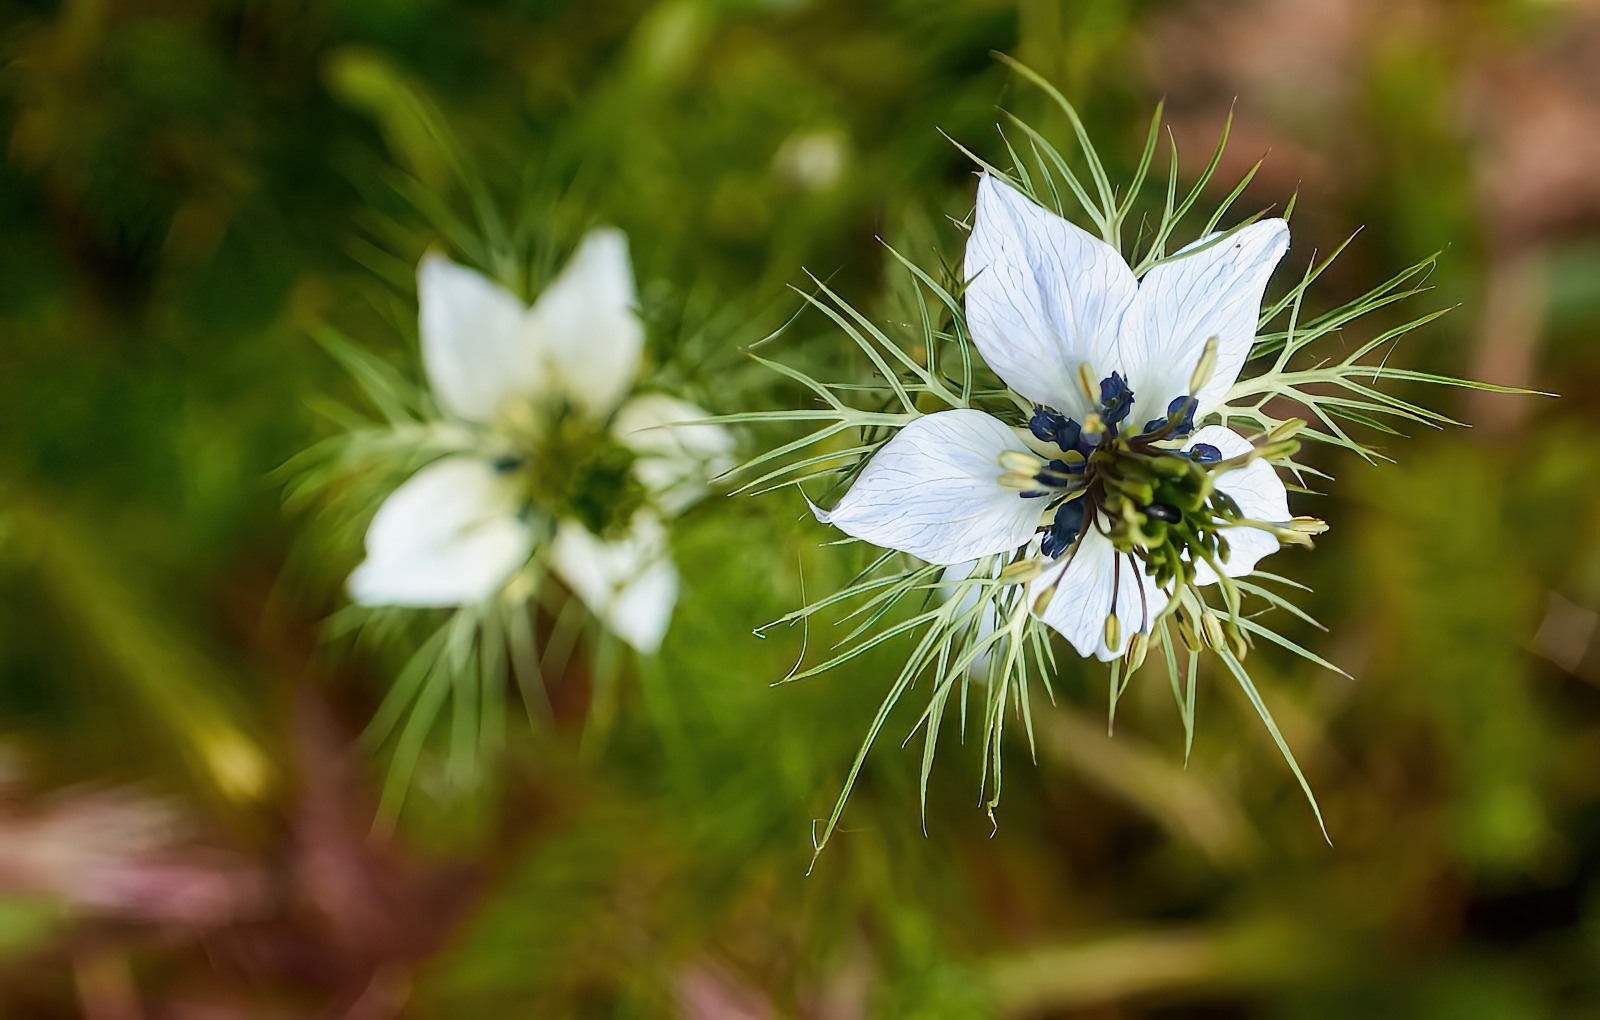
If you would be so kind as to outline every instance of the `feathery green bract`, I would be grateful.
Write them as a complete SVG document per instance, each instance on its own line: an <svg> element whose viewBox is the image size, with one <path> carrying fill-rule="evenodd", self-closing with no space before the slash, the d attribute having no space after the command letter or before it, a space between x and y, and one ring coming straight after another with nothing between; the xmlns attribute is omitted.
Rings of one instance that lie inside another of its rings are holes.
<svg viewBox="0 0 1600 1020"><path fill-rule="evenodd" d="M963 728L974 686L982 708L984 806L992 814L999 801L1007 718L1016 717L1032 742L1033 684L1048 690L1056 667L1048 629L1030 611L1025 580L1001 571L1026 557L1021 550L981 561L970 577L958 580L909 556L886 551L849 584L770 624L809 622L820 612L840 613L848 632L818 662L795 670L784 682L813 677L895 639L913 642L903 666L893 678L828 817L813 838L819 854L835 831L866 757L900 700L920 681L927 691L926 705L908 739L922 731L921 787L923 808L940 730L955 693ZM728 416L721 421L804 426L809 431L747 461L736 472L747 492L799 487L811 501L832 502L893 433L925 413L975 407L1021 427L1032 406L982 368L965 325L962 279L943 259L930 269L886 245L895 266L908 275L915 316L897 339L815 277L799 297L859 349L871 376L830 382L773 359L766 351L792 323L755 346L751 357L801 387L809 406ZM1307 422L1298 434L1378 460L1382 452L1353 435L1351 427L1397 436L1396 424L1449 425L1451 418L1379 388L1382 383L1427 383L1510 393L1505 388L1389 366L1387 359L1396 341L1444 313L1433 310L1381 331L1329 360L1318 342L1339 335L1373 313L1423 293L1434 258L1426 259L1354 300L1321 314L1303 315L1309 289L1344 249L1312 263L1290 290L1264 305L1251 358L1212 420L1263 435L1290 425L1297 410ZM1179 251L1192 216L1196 246L1220 242L1261 214L1245 217L1230 229L1220 228L1255 173L1253 167L1201 221L1197 209L1214 184L1229 133L1226 126L1205 168L1188 188L1180 188L1176 145L1170 145L1164 182L1148 185L1162 127L1159 107L1126 190L1117 189L1070 101L1035 72L1002 55L1013 70L1044 92L1071 124L1075 151L1065 151L1025 121L1009 114L1001 134L1009 170L956 143L979 167L1016 187L1044 207L1081 222L1122 252L1139 277ZM1217 570L1221 582L1207 589L1182 584L1145 639L1139 640L1111 668L1109 715L1153 645L1166 671L1185 734L1185 756L1192 745L1197 671L1202 650L1214 650L1260 717L1321 823L1321 814L1308 782L1242 662L1257 636L1335 672L1339 667L1277 633L1261 616L1275 609L1305 622L1316 623L1265 581L1295 584L1265 573L1234 580ZM1299 480L1326 475L1296 460L1292 443L1267 460ZM1131 242L1127 228L1137 209L1154 209Z"/></svg>

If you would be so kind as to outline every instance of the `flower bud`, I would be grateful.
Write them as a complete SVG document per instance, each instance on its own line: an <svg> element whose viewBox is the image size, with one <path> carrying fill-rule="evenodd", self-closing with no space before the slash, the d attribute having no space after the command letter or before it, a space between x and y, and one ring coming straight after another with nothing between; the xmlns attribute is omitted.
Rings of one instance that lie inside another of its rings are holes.
<svg viewBox="0 0 1600 1020"><path fill-rule="evenodd" d="M1201 616L1202 628L1207 644L1214 648L1222 648L1226 646L1226 641L1220 621L1216 614L1209 609L1203 609Z"/></svg>

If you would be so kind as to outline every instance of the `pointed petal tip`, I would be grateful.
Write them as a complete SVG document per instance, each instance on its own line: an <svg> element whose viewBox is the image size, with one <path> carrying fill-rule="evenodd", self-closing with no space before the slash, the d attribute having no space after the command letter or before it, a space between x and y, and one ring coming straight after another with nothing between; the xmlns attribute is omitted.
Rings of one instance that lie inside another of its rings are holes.
<svg viewBox="0 0 1600 1020"><path fill-rule="evenodd" d="M628 294L634 293L635 280L631 260L630 244L627 235L618 227L602 225L593 227L584 234L572 256L572 264L584 266L587 271L609 275L614 285L625 282Z"/></svg>
<svg viewBox="0 0 1600 1020"><path fill-rule="evenodd" d="M562 270L537 298L529 314L529 322L545 359L553 367L557 388L582 409L596 418L608 418L620 405L639 374L644 345L644 326L637 313L637 290L625 233L613 227L596 227L586 234Z"/></svg>
<svg viewBox="0 0 1600 1020"><path fill-rule="evenodd" d="M807 504L815 519L821 523L826 524L832 524L832 513L802 494Z"/></svg>

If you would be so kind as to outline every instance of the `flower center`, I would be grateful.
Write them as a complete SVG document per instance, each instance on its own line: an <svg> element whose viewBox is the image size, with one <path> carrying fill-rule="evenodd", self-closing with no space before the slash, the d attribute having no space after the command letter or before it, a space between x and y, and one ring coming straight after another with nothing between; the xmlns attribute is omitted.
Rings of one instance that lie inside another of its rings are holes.
<svg viewBox="0 0 1600 1020"><path fill-rule="evenodd" d="M1091 526L1107 536L1119 554L1137 557L1159 585L1194 580L1196 561L1227 559L1227 542L1221 533L1224 526L1243 517L1235 503L1214 486L1213 475L1222 459L1217 447L1199 443L1187 452L1168 445L1193 433L1196 398L1182 395L1169 404L1166 418L1152 419L1137 431L1125 425L1135 397L1124 378L1117 372L1100 382L1097 406L1082 424L1049 407L1036 406L1029 428L1039 440L1055 444L1063 453L1036 471L1021 496L1049 500L1041 527L1041 551L1052 559L1071 554Z"/></svg>
<svg viewBox="0 0 1600 1020"><path fill-rule="evenodd" d="M494 463L499 472L518 475L524 513L577 521L598 538L616 538L625 532L645 498L645 490L634 474L635 453L615 439L607 427L563 404L540 415L534 408L524 408L500 424L498 431L511 448Z"/></svg>

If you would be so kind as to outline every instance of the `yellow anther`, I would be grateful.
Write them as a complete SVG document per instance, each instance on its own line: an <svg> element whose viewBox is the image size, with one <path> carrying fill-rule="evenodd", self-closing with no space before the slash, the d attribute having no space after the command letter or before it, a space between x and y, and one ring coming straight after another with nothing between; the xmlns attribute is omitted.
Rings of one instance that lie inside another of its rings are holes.
<svg viewBox="0 0 1600 1020"><path fill-rule="evenodd" d="M1143 665L1148 651L1149 639L1146 633L1142 632L1135 635L1131 642L1127 655L1127 669L1129 674L1135 672Z"/></svg>
<svg viewBox="0 0 1600 1020"><path fill-rule="evenodd" d="M1090 407L1098 405L1097 381L1094 377L1093 370L1088 362L1081 362L1078 368L1077 376L1080 387Z"/></svg>
<svg viewBox="0 0 1600 1020"><path fill-rule="evenodd" d="M1202 644L1187 620L1180 616L1177 621L1177 625L1180 637L1186 647L1192 652L1200 652Z"/></svg>
<svg viewBox="0 0 1600 1020"><path fill-rule="evenodd" d="M1197 394L1211 379L1216 369L1219 343L1219 337L1212 336L1206 342L1201 356L1192 374L1189 387L1189 395Z"/></svg>
<svg viewBox="0 0 1600 1020"><path fill-rule="evenodd" d="M1005 450L999 456L999 464L1011 472L1026 473L1030 475L1035 475L1047 464L1044 460L1030 453L1013 450Z"/></svg>
<svg viewBox="0 0 1600 1020"><path fill-rule="evenodd" d="M1284 441L1292 438L1308 425L1305 420L1300 418L1291 418L1281 423L1268 434L1269 441L1278 442Z"/></svg>
<svg viewBox="0 0 1600 1020"><path fill-rule="evenodd" d="M1292 519L1288 525L1288 530L1304 535L1313 536L1324 534L1329 530L1329 525L1324 521L1311 517L1300 516Z"/></svg>
<svg viewBox="0 0 1600 1020"><path fill-rule="evenodd" d="M1037 558L1029 558L1008 564L997 577L1001 584L1016 584L1028 582L1037 577L1043 570L1042 561Z"/></svg>

